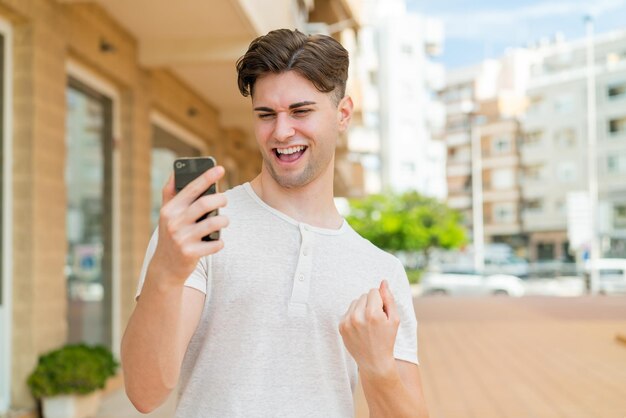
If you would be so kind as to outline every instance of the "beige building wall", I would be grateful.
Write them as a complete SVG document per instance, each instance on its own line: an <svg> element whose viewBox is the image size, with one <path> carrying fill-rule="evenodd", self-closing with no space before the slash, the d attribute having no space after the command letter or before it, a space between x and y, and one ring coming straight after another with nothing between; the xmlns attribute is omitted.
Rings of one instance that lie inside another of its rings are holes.
<svg viewBox="0 0 626 418"><path fill-rule="evenodd" d="M14 127L13 274L12 408L32 407L33 402L25 384L26 378L36 363L38 354L66 343L68 329L67 320L66 280L64 270L67 244L66 233L66 185L65 181L66 151L65 143L67 66L70 61L114 86L119 92L120 137L115 137L115 146L120 156L120 168L119 219L120 247L114 257L118 257L121 267L118 329L123 329L132 310L136 283L150 231L150 166L151 132L150 113L155 110L201 138L220 161L228 160L232 186L252 178L260 166L260 158L243 134L235 129L227 130L220 126L218 112L185 84L165 70L147 70L139 67L137 42L97 5L76 3L60 4L50 0L6 0L0 2L0 15L12 22L14 34L14 93L12 106ZM114 46L114 52L104 52L101 48L102 41Z"/></svg>

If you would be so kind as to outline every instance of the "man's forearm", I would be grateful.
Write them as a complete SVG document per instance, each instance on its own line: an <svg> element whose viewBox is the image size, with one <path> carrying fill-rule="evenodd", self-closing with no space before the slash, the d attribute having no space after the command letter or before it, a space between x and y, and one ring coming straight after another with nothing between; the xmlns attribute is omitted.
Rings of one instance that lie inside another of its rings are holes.
<svg viewBox="0 0 626 418"><path fill-rule="evenodd" d="M167 396L176 383L185 349L190 337L189 324L184 322L190 321L188 308L183 301L183 294L192 290L185 290L182 285L175 286L166 284L148 272L141 296L130 320L122 342L122 362L128 396L140 411L147 412L159 405Z"/></svg>
<svg viewBox="0 0 626 418"><path fill-rule="evenodd" d="M368 405L370 413L370 418L427 418L428 414L426 408L424 399L413 393L404 384L396 367L383 375L377 375L361 372L360 375L363 389Z"/></svg>

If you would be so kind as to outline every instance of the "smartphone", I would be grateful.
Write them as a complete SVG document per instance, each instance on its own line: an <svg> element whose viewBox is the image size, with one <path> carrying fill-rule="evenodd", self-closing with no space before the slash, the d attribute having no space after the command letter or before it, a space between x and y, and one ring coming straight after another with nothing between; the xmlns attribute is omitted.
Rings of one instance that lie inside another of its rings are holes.
<svg viewBox="0 0 626 418"><path fill-rule="evenodd" d="M216 166L216 160L212 157L193 157L176 159L173 164L174 170L175 189L178 194L186 185L211 168ZM214 241L220 239L220 232L216 231L202 238L203 241ZM214 183L201 195L197 198L208 195L217 193L217 184ZM207 218L207 216L216 216L219 212L217 208L199 218L196 222L199 222Z"/></svg>

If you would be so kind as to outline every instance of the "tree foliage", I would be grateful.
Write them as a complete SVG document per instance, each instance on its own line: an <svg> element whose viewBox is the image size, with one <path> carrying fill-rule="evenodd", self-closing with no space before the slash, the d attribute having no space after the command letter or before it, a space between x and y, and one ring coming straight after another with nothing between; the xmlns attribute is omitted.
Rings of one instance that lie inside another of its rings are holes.
<svg viewBox="0 0 626 418"><path fill-rule="evenodd" d="M460 223L460 214L441 202L433 198L423 196L416 192L409 192L402 194L372 195L360 200L350 200L350 213L347 218L352 227L361 235L380 248L390 251L399 251L418 252L424 254L427 263L431 251L436 248L447 249L458 248L466 242L465 230Z"/></svg>

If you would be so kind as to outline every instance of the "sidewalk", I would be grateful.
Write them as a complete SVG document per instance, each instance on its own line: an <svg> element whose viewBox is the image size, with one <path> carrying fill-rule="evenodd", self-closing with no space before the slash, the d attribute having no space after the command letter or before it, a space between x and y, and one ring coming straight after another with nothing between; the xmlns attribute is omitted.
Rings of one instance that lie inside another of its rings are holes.
<svg viewBox="0 0 626 418"><path fill-rule="evenodd" d="M498 297L474 298L417 297L415 303L419 326L419 354L425 394L431 418L626 418L626 343L619 341L619 335L626 335L626 296L556 298L546 297L502 298ZM151 414L143 415L135 411L121 389L107 396L97 418L173 417L173 401ZM356 395L356 418L367 418L367 408L361 392Z"/></svg>
<svg viewBox="0 0 626 418"><path fill-rule="evenodd" d="M558 298L546 297L464 299L442 298L416 298L416 309L419 322L420 356L426 398L432 418L526 418L530 417L551 418L624 418L626 414L626 345L618 341L618 335L626 332L626 296Z"/></svg>

